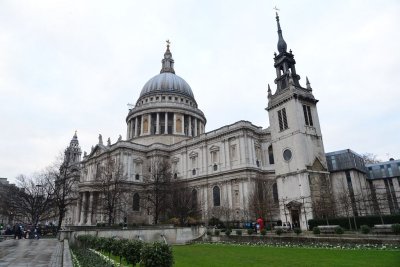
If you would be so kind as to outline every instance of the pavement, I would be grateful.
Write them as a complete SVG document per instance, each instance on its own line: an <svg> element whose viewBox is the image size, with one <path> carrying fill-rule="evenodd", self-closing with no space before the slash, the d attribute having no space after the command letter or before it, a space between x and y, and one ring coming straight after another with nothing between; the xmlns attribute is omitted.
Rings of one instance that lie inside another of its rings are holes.
<svg viewBox="0 0 400 267"><path fill-rule="evenodd" d="M0 267L10 266L15 267L42 267L46 266L54 267L58 267L62 266L62 255L63 251L61 242L56 239L41 239L37 240L33 239L23 239L17 240L11 239L13 240L6 240L0 243Z"/></svg>

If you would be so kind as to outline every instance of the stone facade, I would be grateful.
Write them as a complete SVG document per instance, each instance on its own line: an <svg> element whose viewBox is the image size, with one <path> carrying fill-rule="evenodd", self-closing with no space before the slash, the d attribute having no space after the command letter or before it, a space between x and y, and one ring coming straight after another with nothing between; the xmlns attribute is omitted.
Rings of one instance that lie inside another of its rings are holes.
<svg viewBox="0 0 400 267"><path fill-rule="evenodd" d="M174 61L168 44L162 63L161 72L146 83L134 107L130 109L126 118L127 128L126 139L119 138L117 142L104 144L101 134L97 145L80 161L81 175L78 187L79 195L75 208L70 209L66 224L83 225L91 225L106 221L106 216L99 203L102 194L96 186L98 171L110 155L122 163L128 191L120 201L121 208L116 215L118 223L125 219L128 223L151 223L153 214L141 206L135 205L135 201L145 202L146 197L143 193L144 178L149 176L151 161L158 157L167 158L171 165L174 179L185 180L194 191L201 211L201 220L205 222L213 215L216 207L223 207L232 211L230 220L239 221L256 220L255 215L250 213L250 196L254 189L256 178L268 181L272 184L275 207L268 221L283 221L307 230L307 220L320 216L329 216L334 215L336 199L351 179L353 193L367 199L370 195L367 188L368 183L365 169L355 168L347 169L332 167L332 155L325 155L315 96L307 77L305 87L300 85L300 76L296 73L294 56L291 49L288 53L277 15L278 31L278 48L279 54L275 54L274 62L277 87L274 94L268 85L268 99L267 110L269 115L270 127L263 129L247 121L240 121L209 132L205 132L206 118L199 108L192 91L187 82L175 74ZM358 205L351 204L353 214L358 209L368 214L368 202Z"/></svg>

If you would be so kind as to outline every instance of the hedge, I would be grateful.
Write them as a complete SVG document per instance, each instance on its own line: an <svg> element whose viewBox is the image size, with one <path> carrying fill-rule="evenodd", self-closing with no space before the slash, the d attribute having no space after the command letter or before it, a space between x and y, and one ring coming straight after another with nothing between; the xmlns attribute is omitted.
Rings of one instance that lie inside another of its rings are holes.
<svg viewBox="0 0 400 267"><path fill-rule="evenodd" d="M104 253L112 254L120 257L120 263L123 257L129 263L134 265L141 261L142 266L146 267L149 266L172 266L173 260L172 248L167 244L156 242L149 244L145 244L139 240L133 240L97 237L90 235L81 235L76 238L84 249L91 249L99 250Z"/></svg>
<svg viewBox="0 0 400 267"><path fill-rule="evenodd" d="M357 224L357 228L358 228L362 225L366 225L370 227L374 227L373 226L378 224L382 224L380 216L363 216L361 217L355 217ZM338 225L346 229L350 229L349 224L349 219L346 217L339 217L335 218L332 218L328 219L330 225ZM385 224L391 224L400 223L400 214L395 214L397 215L383 215L382 217ZM327 225L326 219L312 219L308 221L309 225L309 229L312 229L317 226L322 225ZM354 229L354 221L353 217L350 218L352 229Z"/></svg>

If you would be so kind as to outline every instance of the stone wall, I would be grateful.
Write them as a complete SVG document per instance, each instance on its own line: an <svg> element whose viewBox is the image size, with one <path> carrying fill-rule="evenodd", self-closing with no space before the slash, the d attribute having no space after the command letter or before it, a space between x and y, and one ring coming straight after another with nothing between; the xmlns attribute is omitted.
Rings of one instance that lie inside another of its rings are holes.
<svg viewBox="0 0 400 267"><path fill-rule="evenodd" d="M147 242L151 242L158 241L162 242L166 241L169 244L184 244L196 239L205 234L206 228L201 226L199 227L180 227L159 226L147 227L132 229L104 229L84 227L77 227L73 230L60 231L59 239L61 240L68 239L70 244L74 244L78 235L91 235L101 237L111 237L123 239L138 239Z"/></svg>

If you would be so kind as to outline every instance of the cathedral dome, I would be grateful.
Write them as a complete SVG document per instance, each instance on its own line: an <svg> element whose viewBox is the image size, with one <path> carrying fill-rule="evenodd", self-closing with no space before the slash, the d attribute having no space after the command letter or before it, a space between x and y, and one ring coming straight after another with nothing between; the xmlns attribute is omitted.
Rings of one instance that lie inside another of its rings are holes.
<svg viewBox="0 0 400 267"><path fill-rule="evenodd" d="M160 73L148 80L142 89L135 106L130 109L126 119L127 125L127 139L143 145L150 145L157 143L170 145L185 140L199 136L205 132L206 119L202 111L198 107L191 88L185 80L175 74L174 67L174 62L169 47L169 41L167 41L167 49L162 60L162 67Z"/></svg>
<svg viewBox="0 0 400 267"><path fill-rule="evenodd" d="M193 93L188 83L182 78L175 74L171 72L162 72L149 80L144 86L140 94L140 97L154 93L173 93L182 94L186 96L190 97L194 99Z"/></svg>

